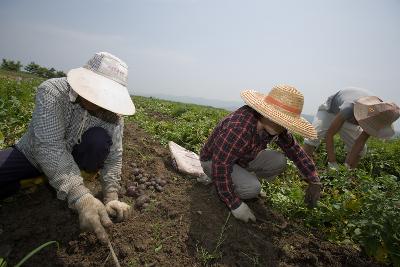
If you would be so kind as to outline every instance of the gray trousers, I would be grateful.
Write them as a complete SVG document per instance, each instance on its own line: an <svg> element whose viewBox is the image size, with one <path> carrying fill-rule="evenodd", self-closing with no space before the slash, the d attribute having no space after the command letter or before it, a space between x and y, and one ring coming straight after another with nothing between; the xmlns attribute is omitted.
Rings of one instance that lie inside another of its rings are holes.
<svg viewBox="0 0 400 267"><path fill-rule="evenodd" d="M285 170L286 166L286 158L281 152L270 150L262 150L254 160L250 162L247 168L243 168L236 164L233 166L233 170L231 174L235 192L240 199L247 199L256 198L261 191L261 184L258 178L259 177L268 181L272 181L277 176ZM204 162L200 162L206 175L212 178L212 161L208 161Z"/></svg>

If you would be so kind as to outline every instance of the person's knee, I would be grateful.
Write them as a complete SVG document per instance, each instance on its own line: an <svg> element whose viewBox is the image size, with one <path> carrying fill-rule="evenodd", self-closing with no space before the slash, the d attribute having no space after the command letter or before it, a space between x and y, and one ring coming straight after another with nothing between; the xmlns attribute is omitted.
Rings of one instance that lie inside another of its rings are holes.
<svg viewBox="0 0 400 267"><path fill-rule="evenodd" d="M85 145L87 149L94 150L109 148L112 144L112 140L110 136L107 131L103 128L99 127L93 127L89 129L83 134L81 143L85 143Z"/></svg>
<svg viewBox="0 0 400 267"><path fill-rule="evenodd" d="M276 160L277 162L277 170L278 174L282 173L286 168L287 164L287 159L285 155L281 153L279 153Z"/></svg>
<svg viewBox="0 0 400 267"><path fill-rule="evenodd" d="M287 160L286 156L283 153L275 151L274 156L271 160L273 162L272 167L270 170L266 170L267 173L268 171L271 175L275 176L278 175L283 172L286 168L287 164Z"/></svg>
<svg viewBox="0 0 400 267"><path fill-rule="evenodd" d="M242 186L236 188L236 192L241 199L249 199L256 198L259 194L261 191L261 185L259 181L255 181L253 182L248 183L241 185Z"/></svg>
<svg viewBox="0 0 400 267"><path fill-rule="evenodd" d="M211 171L212 165L211 161L204 162L200 161L201 166L204 172L207 176L212 177L212 175Z"/></svg>
<svg viewBox="0 0 400 267"><path fill-rule="evenodd" d="M102 167L106 158L109 154L112 143L112 139L105 129L98 127L92 127L83 134L81 142L73 148L72 154L80 169L85 171L92 172L96 171Z"/></svg>

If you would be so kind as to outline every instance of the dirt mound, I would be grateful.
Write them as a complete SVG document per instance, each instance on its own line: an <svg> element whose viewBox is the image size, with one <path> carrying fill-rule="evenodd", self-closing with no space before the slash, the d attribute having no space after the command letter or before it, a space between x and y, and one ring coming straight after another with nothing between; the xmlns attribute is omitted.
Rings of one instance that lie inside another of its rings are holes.
<svg viewBox="0 0 400 267"><path fill-rule="evenodd" d="M133 180L132 172L135 167L142 169L146 174L163 178L168 181L163 192L146 191L151 200L149 206L143 211L135 210L133 215L128 221L113 225L109 231L111 241L122 266L198 266L205 265L228 266L378 266L354 249L335 245L318 238L297 222L288 221L280 215L270 210L263 200L255 200L248 203L259 219L257 223L245 224L234 219L219 199L213 187L199 184L192 178L176 173L171 166L168 150L154 141L133 123L126 123L124 145L123 184L125 189ZM50 246L31 258L24 266L114 266L108 248L98 243L92 234L80 233L77 215L68 208L65 202L58 201L53 190L48 186L41 186L35 193L18 195L13 201L0 203L0 253L9 252L9 262L11 266L33 249L41 244L51 240L57 240L60 245L59 251ZM99 192L99 183L89 182L89 186L93 192ZM123 196L123 200L134 204L134 198Z"/></svg>

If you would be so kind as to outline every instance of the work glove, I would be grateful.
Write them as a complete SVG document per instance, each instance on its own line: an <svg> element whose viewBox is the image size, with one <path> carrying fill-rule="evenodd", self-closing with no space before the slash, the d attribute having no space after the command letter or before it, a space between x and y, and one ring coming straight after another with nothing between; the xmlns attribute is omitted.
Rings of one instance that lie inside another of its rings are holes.
<svg viewBox="0 0 400 267"><path fill-rule="evenodd" d="M321 183L317 182L318 183L310 182L306 190L304 202L306 203L309 208L311 208L315 207L317 203L320 198L321 192L321 187L322 187Z"/></svg>
<svg viewBox="0 0 400 267"><path fill-rule="evenodd" d="M80 225L81 230L86 231L94 232L101 243L106 244L108 240L108 236L106 232L104 227L108 227L112 225L112 221L110 219L108 215L105 207L101 201L97 199L92 195L88 193L81 197L75 202L74 207L77 211L79 215L79 219Z"/></svg>
<svg viewBox="0 0 400 267"><path fill-rule="evenodd" d="M254 222L256 221L256 218L251 210L246 203L242 202L240 206L237 208L233 210L231 210L231 212L235 218L245 222L247 223L249 219Z"/></svg>
<svg viewBox="0 0 400 267"><path fill-rule="evenodd" d="M339 169L339 164L338 166L337 162L328 162L328 168L331 170L338 171Z"/></svg>
<svg viewBox="0 0 400 267"><path fill-rule="evenodd" d="M131 214L132 210L131 206L125 203L118 200L118 193L116 192L106 192L104 196L104 201L107 213L112 217L115 217L117 222L120 222L127 219Z"/></svg>

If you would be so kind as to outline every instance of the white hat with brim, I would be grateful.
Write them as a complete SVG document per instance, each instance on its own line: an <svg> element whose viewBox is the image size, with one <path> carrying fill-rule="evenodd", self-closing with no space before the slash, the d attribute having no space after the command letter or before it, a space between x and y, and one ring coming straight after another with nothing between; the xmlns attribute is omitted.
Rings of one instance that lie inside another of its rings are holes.
<svg viewBox="0 0 400 267"><path fill-rule="evenodd" d="M395 103L385 102L375 96L367 96L359 99L355 101L354 108L354 115L360 126L366 133L370 135L378 138L387 139L391 137L395 134L394 128L392 123L398 119L400 115L400 109Z"/></svg>
<svg viewBox="0 0 400 267"><path fill-rule="evenodd" d="M317 134L315 128L305 119L300 116L303 105L303 96L298 90L293 87L285 85L281 85L279 86L275 86L267 95L251 90L245 90L241 92L241 96L245 103L254 109L263 116L280 125L292 132L296 133L306 138L313 139L317 139Z"/></svg>
<svg viewBox="0 0 400 267"><path fill-rule="evenodd" d="M120 115L133 115L135 112L135 107L129 94L126 86L127 80L127 68L126 64L116 57L106 52L96 53L97 54L83 67L70 70L67 75L67 81L75 92L80 96L90 102L102 108Z"/></svg>

